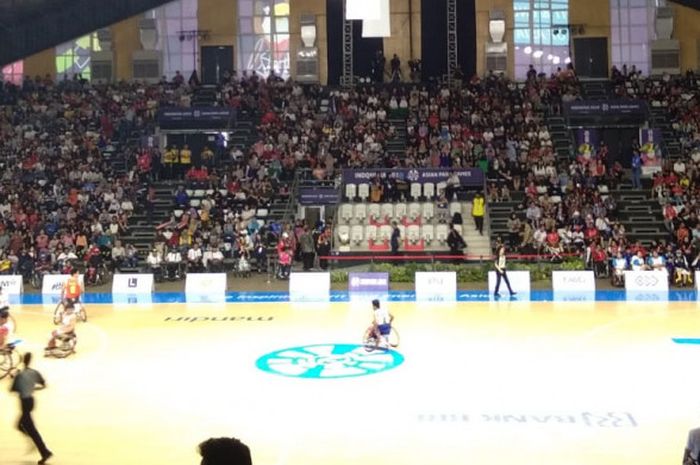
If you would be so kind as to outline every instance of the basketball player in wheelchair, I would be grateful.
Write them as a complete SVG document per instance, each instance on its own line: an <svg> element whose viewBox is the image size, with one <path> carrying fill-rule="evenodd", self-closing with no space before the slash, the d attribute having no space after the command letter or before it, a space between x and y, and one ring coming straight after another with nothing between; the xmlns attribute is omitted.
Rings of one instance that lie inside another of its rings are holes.
<svg viewBox="0 0 700 465"><path fill-rule="evenodd" d="M72 301L68 301L65 305L62 315L59 327L51 333L51 337L45 349L45 356L49 357L51 356L59 358L63 358L75 352L75 347L77 343L77 337L75 331L78 318L75 312L75 306Z"/></svg>

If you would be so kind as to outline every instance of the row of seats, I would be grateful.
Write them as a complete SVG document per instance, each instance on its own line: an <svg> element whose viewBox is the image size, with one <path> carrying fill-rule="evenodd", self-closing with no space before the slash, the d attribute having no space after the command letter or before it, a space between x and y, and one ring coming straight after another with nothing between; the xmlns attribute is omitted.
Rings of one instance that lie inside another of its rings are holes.
<svg viewBox="0 0 700 465"><path fill-rule="evenodd" d="M201 199L207 196L213 196L217 192L213 189L186 189L185 191L190 199ZM225 189L218 189L219 193L225 197L229 192Z"/></svg>
<svg viewBox="0 0 700 465"><path fill-rule="evenodd" d="M391 220L401 221L405 218L414 221L421 217L424 221L431 221L435 216L435 203L431 202L419 203L418 202L408 203L401 202L396 204L388 203L376 204L378 203L360 203L354 204L346 203L341 205L340 210L340 222L348 224L354 220L359 223L363 223L369 220L383 220L387 218ZM450 218L456 213L462 213L462 204L459 202L452 202L448 205Z"/></svg>
<svg viewBox="0 0 700 465"><path fill-rule="evenodd" d="M428 200L434 199L439 194L446 189L448 183L444 182L438 183L410 183L410 199L417 200L423 199ZM348 201L354 201L359 198L362 201L366 201L370 195L370 183L364 183L356 184L352 183L347 183L345 186L345 196Z"/></svg>
<svg viewBox="0 0 700 465"><path fill-rule="evenodd" d="M392 227L387 225L377 227L373 225L364 226L358 225L351 226L347 225L341 225L337 228L339 241L341 245L367 245L371 239L373 242L382 241L389 241L392 233ZM417 226L419 225L410 225L406 227L402 225L398 225L402 238L407 239L411 244L416 244L423 240L426 244L430 244L436 241L440 244L446 243L449 232L449 227L445 224L440 224L436 226L430 225ZM454 227L461 235L462 231L462 225L454 225Z"/></svg>
<svg viewBox="0 0 700 465"><path fill-rule="evenodd" d="M259 220L263 220L269 216L269 210L265 208L261 208L256 210L255 217ZM180 219L180 217L186 212L182 209L176 209L172 211L176 219ZM199 206L199 203L193 204L194 199L190 201L190 206L195 208ZM202 213L202 209L197 209L199 215L203 214ZM224 209L224 214L228 213L229 209Z"/></svg>

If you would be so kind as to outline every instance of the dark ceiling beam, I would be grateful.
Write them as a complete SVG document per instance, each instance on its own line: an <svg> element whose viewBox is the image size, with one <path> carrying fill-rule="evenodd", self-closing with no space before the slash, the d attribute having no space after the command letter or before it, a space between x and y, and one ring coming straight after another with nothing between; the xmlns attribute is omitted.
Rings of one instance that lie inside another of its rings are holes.
<svg viewBox="0 0 700 465"><path fill-rule="evenodd" d="M4 21L0 17L0 67L11 63L65 42L82 36L167 3L173 0L121 0L104 2L104 0L40 0L46 6L40 9L41 14L36 14L37 9L36 2L32 3L32 12L17 11L14 17L17 21Z"/></svg>

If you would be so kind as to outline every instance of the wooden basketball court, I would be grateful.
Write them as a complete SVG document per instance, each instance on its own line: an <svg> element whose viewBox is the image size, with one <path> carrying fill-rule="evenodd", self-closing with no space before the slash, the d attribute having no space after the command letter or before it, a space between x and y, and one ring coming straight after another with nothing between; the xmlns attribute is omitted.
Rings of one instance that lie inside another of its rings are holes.
<svg viewBox="0 0 700 465"><path fill-rule="evenodd" d="M700 337L700 311L695 303L528 303L503 301L488 303L425 304L389 303L402 339L396 357L347 346L358 343L370 317L368 304L211 304L89 305L89 321L78 326L78 353L65 359L45 359L40 355L52 328L51 306L14 306L22 348L37 354L35 366L47 379L48 389L37 393L36 424L56 456L49 463L72 465L168 464L189 465L199 463L195 445L211 436L237 436L251 447L255 465L355 465L359 463L469 465L533 464L540 465L656 465L680 462L688 429L700 425L700 402L698 395L700 345L675 345L673 337ZM13 427L20 408L7 379L0 382L0 464L35 464L39 455Z"/></svg>

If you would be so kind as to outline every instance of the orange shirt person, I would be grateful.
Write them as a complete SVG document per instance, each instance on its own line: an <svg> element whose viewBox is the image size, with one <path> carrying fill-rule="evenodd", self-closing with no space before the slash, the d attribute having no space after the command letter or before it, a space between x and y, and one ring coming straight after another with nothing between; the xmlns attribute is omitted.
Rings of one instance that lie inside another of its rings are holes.
<svg viewBox="0 0 700 465"><path fill-rule="evenodd" d="M79 275L77 270L73 270L70 277L67 280L64 286L63 291L63 299L69 299L74 302L78 302L82 293L82 288L79 281Z"/></svg>

